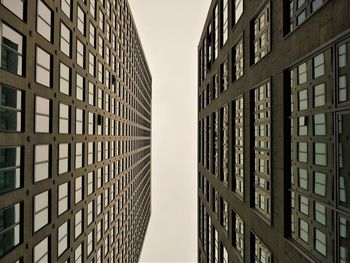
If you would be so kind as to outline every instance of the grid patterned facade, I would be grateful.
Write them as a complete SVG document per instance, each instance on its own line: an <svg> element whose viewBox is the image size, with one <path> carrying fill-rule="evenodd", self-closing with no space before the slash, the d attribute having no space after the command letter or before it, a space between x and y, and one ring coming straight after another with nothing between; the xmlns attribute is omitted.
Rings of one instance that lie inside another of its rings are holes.
<svg viewBox="0 0 350 263"><path fill-rule="evenodd" d="M151 112L152 80L128 3L124 0L56 0L0 0L0 55L1 59L0 76L0 262L120 262L138 262L151 211Z"/></svg>
<svg viewBox="0 0 350 263"><path fill-rule="evenodd" d="M198 262L209 263L242 262L270 263L277 262L308 262L345 263L350 261L349 159L350 101L350 22L349 0L286 0L280 1L212 0L198 49ZM206 56L212 52L214 56Z"/></svg>

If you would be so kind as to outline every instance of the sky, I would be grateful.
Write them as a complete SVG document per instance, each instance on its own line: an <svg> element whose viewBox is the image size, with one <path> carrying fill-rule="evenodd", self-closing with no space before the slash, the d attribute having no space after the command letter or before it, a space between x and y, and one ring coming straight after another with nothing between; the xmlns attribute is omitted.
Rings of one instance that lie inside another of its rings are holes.
<svg viewBox="0 0 350 263"><path fill-rule="evenodd" d="M142 251L140 263L164 262L196 262L197 256L197 204L197 174L197 127L197 48L211 0L129 0L130 5L152 76L152 198L152 206L151 217Z"/></svg>

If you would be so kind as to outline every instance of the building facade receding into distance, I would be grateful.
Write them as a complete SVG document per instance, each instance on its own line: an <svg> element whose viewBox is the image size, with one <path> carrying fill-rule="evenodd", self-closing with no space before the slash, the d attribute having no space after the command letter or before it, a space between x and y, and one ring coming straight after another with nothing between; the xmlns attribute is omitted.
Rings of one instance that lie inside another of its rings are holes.
<svg viewBox="0 0 350 263"><path fill-rule="evenodd" d="M127 0L103 0L1 0L0 9L1 64L0 73L0 262L63 262L102 262L138 262L151 211L151 76Z"/></svg>
<svg viewBox="0 0 350 263"><path fill-rule="evenodd" d="M349 0L248 0L212 0L198 48L198 130L199 142L198 169L198 262L257 262L261 263L296 262L350 263L350 7Z"/></svg>

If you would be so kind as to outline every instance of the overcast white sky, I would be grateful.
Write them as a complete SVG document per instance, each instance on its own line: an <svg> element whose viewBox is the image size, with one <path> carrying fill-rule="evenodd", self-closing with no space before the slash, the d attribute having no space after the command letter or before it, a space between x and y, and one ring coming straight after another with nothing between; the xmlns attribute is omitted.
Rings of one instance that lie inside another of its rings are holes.
<svg viewBox="0 0 350 263"><path fill-rule="evenodd" d="M152 123L152 213L140 261L144 263L163 262L196 262L197 256L196 197L197 193L196 184L196 154L197 143L196 138L197 102L197 47L211 0L128 0L131 8L138 30L153 78Z"/></svg>

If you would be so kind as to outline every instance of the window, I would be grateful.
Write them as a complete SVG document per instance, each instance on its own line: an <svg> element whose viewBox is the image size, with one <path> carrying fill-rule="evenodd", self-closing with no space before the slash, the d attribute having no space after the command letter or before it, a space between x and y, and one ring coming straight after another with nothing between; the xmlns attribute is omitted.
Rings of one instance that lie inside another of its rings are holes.
<svg viewBox="0 0 350 263"><path fill-rule="evenodd" d="M306 10L303 10L297 17L297 23L296 21L297 26L301 24L305 21L306 17Z"/></svg>
<svg viewBox="0 0 350 263"><path fill-rule="evenodd" d="M321 7L326 1L327 0L290 0L289 2L290 4L285 6L289 9L289 21L288 19L289 26L285 28L287 28L287 32L284 32L287 34L292 31L296 28Z"/></svg>
<svg viewBox="0 0 350 263"><path fill-rule="evenodd" d="M301 136L307 136L308 134L308 128L307 121L307 117L303 116L298 118L298 135Z"/></svg>
<svg viewBox="0 0 350 263"><path fill-rule="evenodd" d="M302 110L307 110L308 108L308 96L307 89L300 91L299 94L298 98L299 102L299 108L300 112Z"/></svg>
<svg viewBox="0 0 350 263"><path fill-rule="evenodd" d="M37 22L36 29L38 33L50 42L52 41L52 29L53 13L50 8L46 5L44 1L40 0L38 0L37 13Z"/></svg>
<svg viewBox="0 0 350 263"><path fill-rule="evenodd" d="M326 166L327 164L327 147L326 143L315 143L314 146L314 164L319 165Z"/></svg>
<svg viewBox="0 0 350 263"><path fill-rule="evenodd" d="M214 58L215 60L218 56L219 48L219 19L218 6L216 3L214 10L214 43Z"/></svg>
<svg viewBox="0 0 350 263"><path fill-rule="evenodd" d="M0 25L1 47L1 68L5 69L15 74L19 75L23 75L23 50L24 40L23 36L5 24L0 21Z"/></svg>
<svg viewBox="0 0 350 263"><path fill-rule="evenodd" d="M297 0L297 8L299 8L303 6L304 5L306 0Z"/></svg>
<svg viewBox="0 0 350 263"><path fill-rule="evenodd" d="M111 56L110 53L111 52L109 47L108 46L107 44L106 47L106 59L105 60L108 65L111 65L110 60L111 62L110 57Z"/></svg>
<svg viewBox="0 0 350 263"><path fill-rule="evenodd" d="M94 191L94 176L93 172L89 172L88 175L87 189L88 195L92 194Z"/></svg>
<svg viewBox="0 0 350 263"><path fill-rule="evenodd" d="M22 224L21 205L18 203L11 206L4 208L0 208L0 248L1 246L0 253L0 258L7 254L11 250L22 242L21 238Z"/></svg>
<svg viewBox="0 0 350 263"><path fill-rule="evenodd" d="M80 210L80 211L76 213L74 218L75 224L74 222L75 226L75 232L74 230L75 239L76 239L82 234L83 226L83 210Z"/></svg>
<svg viewBox="0 0 350 263"><path fill-rule="evenodd" d="M85 87L85 83L84 79L81 75L77 73L76 76L76 98L81 101L82 101L86 100L84 98L85 91L84 93Z"/></svg>
<svg viewBox="0 0 350 263"><path fill-rule="evenodd" d="M242 77L244 72L243 63L243 38L242 38L233 49L233 55L232 53L233 61L233 73L232 75L233 81L237 80L241 77ZM242 1L244 0L240 0Z"/></svg>
<svg viewBox="0 0 350 263"><path fill-rule="evenodd" d="M271 263L272 261L272 256L271 252L262 242L262 241L255 236L255 263Z"/></svg>
<svg viewBox="0 0 350 263"><path fill-rule="evenodd" d="M98 135L102 135L102 127L103 117L101 115L97 115L97 133ZM102 157L101 158L98 154L99 162L100 160ZM102 149L102 147L98 148L101 149Z"/></svg>
<svg viewBox="0 0 350 263"><path fill-rule="evenodd" d="M347 76L345 75L341 75L343 76L339 76L338 81L338 98L339 102L344 102L348 100L347 82Z"/></svg>
<svg viewBox="0 0 350 263"><path fill-rule="evenodd" d="M344 68L347 64L347 46L348 45L344 44L338 47L338 67L340 68Z"/></svg>
<svg viewBox="0 0 350 263"><path fill-rule="evenodd" d="M35 161L34 172L34 182L38 182L46 179L49 178L50 174L50 146L48 145L35 145L34 147L35 151L34 158L35 156L34 163Z"/></svg>
<svg viewBox="0 0 350 263"><path fill-rule="evenodd" d="M228 231L228 203L224 200L221 198L221 224L224 228L226 231L227 233Z"/></svg>
<svg viewBox="0 0 350 263"><path fill-rule="evenodd" d="M78 5L77 18L77 28L84 36L85 34L85 14L82 8Z"/></svg>
<svg viewBox="0 0 350 263"><path fill-rule="evenodd" d="M99 10L99 28L102 30L100 31L104 31L104 16L102 10Z"/></svg>
<svg viewBox="0 0 350 263"><path fill-rule="evenodd" d="M75 204L80 203L78 202L82 201L83 197L83 176L82 176L75 178Z"/></svg>
<svg viewBox="0 0 350 263"><path fill-rule="evenodd" d="M71 11L72 9L71 4L71 0L61 0L61 9L66 16L70 19L71 19Z"/></svg>
<svg viewBox="0 0 350 263"><path fill-rule="evenodd" d="M32 263L41 263L50 262L49 241L49 237L47 237L44 239L34 247L33 252L33 258L34 262Z"/></svg>
<svg viewBox="0 0 350 263"><path fill-rule="evenodd" d="M221 115L221 139L222 137L221 144L222 144L220 148L221 150L221 156L222 160L221 165L221 180L227 187L228 183L228 163L229 165L228 153L229 149L228 148L229 141L228 134L229 125L228 116L228 105L224 106L226 107L221 108L221 112L220 117Z"/></svg>
<svg viewBox="0 0 350 263"><path fill-rule="evenodd" d="M107 184L109 181L109 175L110 177L109 170L109 165L106 165L104 168L104 184ZM102 181L102 175L101 177L101 183ZM107 145L104 147L108 147Z"/></svg>
<svg viewBox="0 0 350 263"><path fill-rule="evenodd" d="M314 177L314 193L319 195L321 196L325 196L326 194L326 174L319 172L315 172Z"/></svg>
<svg viewBox="0 0 350 263"><path fill-rule="evenodd" d="M90 51L89 54L89 74L93 76L94 78L95 76L95 57Z"/></svg>
<svg viewBox="0 0 350 263"><path fill-rule="evenodd" d="M89 256L92 252L94 248L94 230L93 230L88 234L87 241L87 255Z"/></svg>
<svg viewBox="0 0 350 263"><path fill-rule="evenodd" d="M319 113L321 114L315 114L314 117L314 135L320 135L318 136L326 135L327 131L326 130L326 115L323 113Z"/></svg>
<svg viewBox="0 0 350 263"><path fill-rule="evenodd" d="M301 212L306 215L309 215L309 202L308 198L303 196L299 196L299 198L300 212Z"/></svg>
<svg viewBox="0 0 350 263"><path fill-rule="evenodd" d="M97 257L96 262L97 263L102 263L101 259L102 257L102 245L97 251L97 254L96 259Z"/></svg>
<svg viewBox="0 0 350 263"><path fill-rule="evenodd" d="M104 57L104 41L101 35L99 35L98 40L98 47L99 45L98 50L98 52L101 57Z"/></svg>
<svg viewBox="0 0 350 263"><path fill-rule="evenodd" d="M89 104L93 106L94 106L95 102L95 87L90 81L89 84Z"/></svg>
<svg viewBox="0 0 350 263"><path fill-rule="evenodd" d="M106 208L109 204L109 189L105 189L104 194L104 207ZM105 228L106 230L109 228ZM107 216L107 214L104 215ZM107 168L106 170L108 171Z"/></svg>
<svg viewBox="0 0 350 263"><path fill-rule="evenodd" d="M254 115L252 116L254 120L254 147L253 151L255 160L255 168L254 172L255 186L255 208L267 218L270 219L271 213L270 197L271 191L271 175L270 158L271 131L270 133L271 125L271 87L269 82L268 82L253 90L254 100Z"/></svg>
<svg viewBox="0 0 350 263"><path fill-rule="evenodd" d="M83 43L78 39L77 40L77 51L76 55L77 65L78 65L83 68L85 67L85 47Z"/></svg>
<svg viewBox="0 0 350 263"><path fill-rule="evenodd" d="M69 209L69 190L68 183L65 183L58 186L58 215L60 215L62 214Z"/></svg>
<svg viewBox="0 0 350 263"><path fill-rule="evenodd" d="M254 62L253 64L258 62L270 52L271 43L270 42L270 6L268 3L264 8L259 14L254 21L254 44L253 42L254 50Z"/></svg>
<svg viewBox="0 0 350 263"><path fill-rule="evenodd" d="M70 106L60 103L59 104L59 133L64 134L68 134L70 131L70 118Z"/></svg>
<svg viewBox="0 0 350 263"><path fill-rule="evenodd" d="M47 87L51 87L52 83L51 77L52 65L52 56L47 52L42 49L38 46L36 46L36 68L35 81L38 83L43 85Z"/></svg>
<svg viewBox="0 0 350 263"><path fill-rule="evenodd" d="M94 216L94 201L92 201L88 203L87 219L87 224L89 225L93 222Z"/></svg>
<svg viewBox="0 0 350 263"><path fill-rule="evenodd" d="M113 114L115 114L115 99L112 97L111 99L110 112ZM113 134L114 130L115 129L112 128L112 135L115 135ZM112 126L113 127L113 123L115 123L113 121L115 120L112 120Z"/></svg>
<svg viewBox="0 0 350 263"><path fill-rule="evenodd" d="M232 212L234 219L234 227L235 225L233 239L234 245L242 258L244 257L244 225L243 221L238 215L233 212Z"/></svg>
<svg viewBox="0 0 350 263"><path fill-rule="evenodd" d="M216 215L216 217L219 213L219 202L218 198L219 199L217 190L214 187L212 190L212 199L213 197L212 203L213 211Z"/></svg>
<svg viewBox="0 0 350 263"><path fill-rule="evenodd" d="M301 219L299 219L299 236L304 242L308 243L308 237L309 227L308 223Z"/></svg>
<svg viewBox="0 0 350 263"><path fill-rule="evenodd" d="M102 221L100 221L97 223L96 230L96 237L98 243L101 239L102 237Z"/></svg>
<svg viewBox="0 0 350 263"><path fill-rule="evenodd" d="M81 168L83 165L83 143L76 143L75 146L75 169Z"/></svg>
<svg viewBox="0 0 350 263"><path fill-rule="evenodd" d="M313 58L313 72L314 78L317 78L324 75L325 73L325 68L324 53L322 53L317 56Z"/></svg>
<svg viewBox="0 0 350 263"><path fill-rule="evenodd" d="M74 262L77 263L82 263L83 261L82 262L83 258L82 260L83 252L83 248L81 243L75 250L74 257Z"/></svg>
<svg viewBox="0 0 350 263"><path fill-rule="evenodd" d="M90 21L89 28L89 41L91 45L95 48L96 38L95 39L96 31L96 30L92 23ZM91 4L91 1L90 2Z"/></svg>
<svg viewBox="0 0 350 263"><path fill-rule="evenodd" d="M311 12L314 12L315 11L323 5L323 0L314 0L310 3L312 3L311 6Z"/></svg>
<svg viewBox="0 0 350 263"><path fill-rule="evenodd" d="M51 125L50 124L51 120L50 113L50 101L51 100L37 96L35 98L35 132L38 133L49 133L51 129Z"/></svg>
<svg viewBox="0 0 350 263"><path fill-rule="evenodd" d="M109 84L110 77L110 73L106 67L105 72L105 84L108 89L110 88L110 82Z"/></svg>
<svg viewBox="0 0 350 263"><path fill-rule="evenodd" d="M333 180L329 182L328 174L332 172L336 163L332 160L328 160L328 142L332 141L333 131L333 127L326 127L334 121L333 114L327 113L325 107L334 103L333 92L330 93L327 86L333 77L325 70L332 65L332 53L330 49L318 55L311 57L295 67L290 71L291 105L290 123L291 133L291 152L290 159L291 171L290 175L291 189L291 214L290 221L291 225L290 234L293 239L307 249L310 253L319 258L325 250L322 247L322 237L316 238L316 230L326 233L327 226L329 215L328 211L329 196L325 193L333 187ZM309 4L313 1L303 0L293 2L301 8L300 12L305 12L309 15ZM320 246L318 251L316 248L316 243ZM339 180L339 186L343 182ZM338 198L341 199L341 193Z"/></svg>
<svg viewBox="0 0 350 263"><path fill-rule="evenodd" d="M71 69L67 66L61 62L60 63L60 92L66 94L66 95L70 95L71 85Z"/></svg>
<svg viewBox="0 0 350 263"><path fill-rule="evenodd" d="M224 46L228 38L228 18L229 14L228 5L228 0L222 0L222 9L223 7L222 14L222 46Z"/></svg>
<svg viewBox="0 0 350 263"><path fill-rule="evenodd" d="M117 68L116 70L116 57L113 53L111 56L112 60L111 65L112 63L112 71L115 72L116 72ZM115 92L115 87L116 83L114 75L112 78L112 91ZM114 36L114 34L111 35ZM112 38L115 39L115 37Z"/></svg>
<svg viewBox="0 0 350 263"><path fill-rule="evenodd" d="M213 227L214 231L214 247L213 254L214 262L216 263L218 262L219 252L219 243L218 245L219 241L218 234L217 230Z"/></svg>
<svg viewBox="0 0 350 263"><path fill-rule="evenodd" d="M225 91L226 89L227 91L228 85L228 81L229 83L228 78L229 78L228 73L228 63L227 58L221 66L221 92Z"/></svg>
<svg viewBox="0 0 350 263"><path fill-rule="evenodd" d="M90 112L88 114L88 133L89 135L93 135L94 133L94 114Z"/></svg>
<svg viewBox="0 0 350 263"><path fill-rule="evenodd" d="M49 196L49 191L47 191L42 193L35 196L34 199L34 231L36 232L42 228L49 223L50 212L49 211L49 201L50 203Z"/></svg>
<svg viewBox="0 0 350 263"><path fill-rule="evenodd" d="M241 0L234 0L235 8L235 24L236 24L242 15L243 13L243 2L245 1Z"/></svg>
<svg viewBox="0 0 350 263"><path fill-rule="evenodd" d="M106 117L105 120L105 135L109 135L109 118ZM108 150L107 145L108 142L104 142L106 143L105 152L106 152L105 156L105 159L109 159L108 156L108 152L107 154Z"/></svg>
<svg viewBox="0 0 350 263"><path fill-rule="evenodd" d="M344 176L340 176L339 179L339 200L344 203L346 203L347 199L347 195L345 187L345 180Z"/></svg>
<svg viewBox="0 0 350 263"><path fill-rule="evenodd" d="M1 0L1 4L5 6L7 8L14 14L22 20L24 20L24 1L22 0Z"/></svg>
<svg viewBox="0 0 350 263"><path fill-rule="evenodd" d="M347 247L342 246L341 245L339 249L340 251L339 250L340 257L339 255L340 263L347 263L348 261L348 251Z"/></svg>
<svg viewBox="0 0 350 263"><path fill-rule="evenodd" d="M104 67L102 63L100 62L98 62L98 81L101 83L103 83Z"/></svg>
<svg viewBox="0 0 350 263"><path fill-rule="evenodd" d="M339 236L342 238L347 238L347 236L348 220L345 218L341 216L339 218Z"/></svg>
<svg viewBox="0 0 350 263"><path fill-rule="evenodd" d="M308 154L307 143L299 142L298 143L298 161L300 162L307 163L308 159Z"/></svg>
<svg viewBox="0 0 350 263"><path fill-rule="evenodd" d="M101 109L103 109L102 102L103 95L103 91L102 90L98 88L98 98L97 103L98 101L97 106Z"/></svg>
<svg viewBox="0 0 350 263"><path fill-rule="evenodd" d="M69 57L71 56L71 32L67 26L66 26L62 21L60 25L61 30L60 41L60 49L63 53ZM63 1L67 1L65 0L60 0Z"/></svg>
<svg viewBox="0 0 350 263"><path fill-rule="evenodd" d="M96 0L91 0L89 1L90 5L90 13L94 19L96 15Z"/></svg>
<svg viewBox="0 0 350 263"><path fill-rule="evenodd" d="M298 169L299 173L299 187L305 190L309 189L308 188L308 171L305 169L300 168Z"/></svg>
<svg viewBox="0 0 350 263"><path fill-rule="evenodd" d="M58 229L58 235L57 239L58 249L58 257L59 257L64 253L62 252L66 251L69 245L69 227L68 222L64 222Z"/></svg>
<svg viewBox="0 0 350 263"><path fill-rule="evenodd" d="M0 84L0 110L1 114L0 115L0 131L17 132L22 132L22 94L23 92L11 87L6 86Z"/></svg>
<svg viewBox="0 0 350 263"><path fill-rule="evenodd" d="M302 63L304 64L299 65L297 69L298 69L298 83L299 85L307 82L307 70L306 63Z"/></svg>
<svg viewBox="0 0 350 263"><path fill-rule="evenodd" d="M61 174L62 174L69 171L69 144L59 144L59 156L58 173Z"/></svg>
<svg viewBox="0 0 350 263"><path fill-rule="evenodd" d="M234 170L235 182L233 182L233 188L243 199L244 187L244 131L244 119L243 121L244 116L243 95L235 101L233 106L234 110L234 118L232 121L234 124L234 139L235 137L234 144Z"/></svg>
<svg viewBox="0 0 350 263"><path fill-rule="evenodd" d="M315 202L315 220L321 224L324 225L326 225L326 207L323 205L317 202Z"/></svg>
<svg viewBox="0 0 350 263"><path fill-rule="evenodd" d="M83 110L76 108L76 125L75 130L76 128L76 134L83 134L84 130L84 114Z"/></svg>
<svg viewBox="0 0 350 263"><path fill-rule="evenodd" d="M315 248L318 252L324 256L326 256L326 249L327 245L326 240L326 235L324 233L317 229L315 229Z"/></svg>
<svg viewBox="0 0 350 263"><path fill-rule="evenodd" d="M228 257L228 253L226 248L221 242L221 252L222 254L220 258L220 262L225 263L229 263Z"/></svg>
<svg viewBox="0 0 350 263"><path fill-rule="evenodd" d="M325 83L321 83L321 84L315 86L314 89L314 105L315 109L317 107L324 106L326 103L326 88Z"/></svg>
<svg viewBox="0 0 350 263"><path fill-rule="evenodd" d="M102 194L98 195L97 197L96 212L98 216L102 211Z"/></svg>
<svg viewBox="0 0 350 263"><path fill-rule="evenodd" d="M12 191L21 187L22 186L21 177L21 172L22 174L21 167L22 164L21 159L21 147L1 147L0 150L0 194L7 192Z"/></svg>

